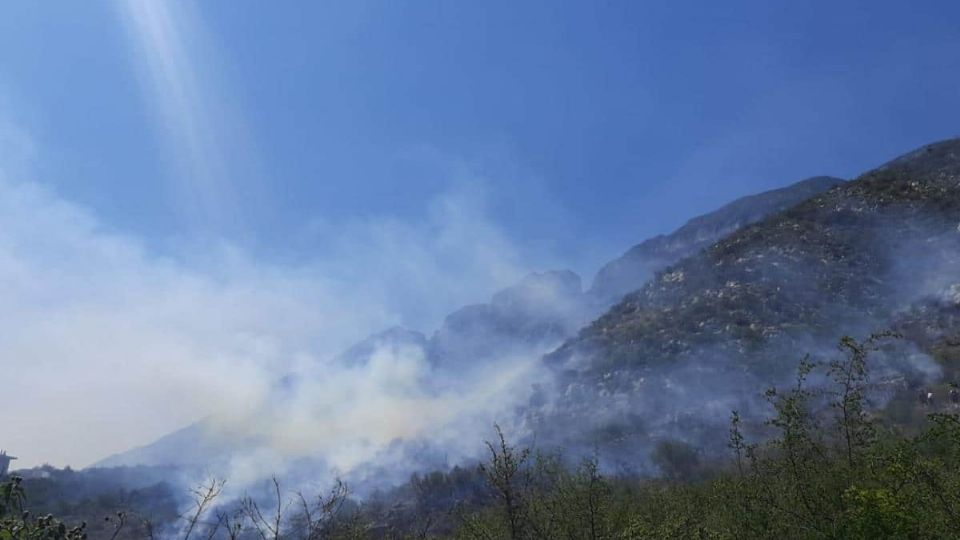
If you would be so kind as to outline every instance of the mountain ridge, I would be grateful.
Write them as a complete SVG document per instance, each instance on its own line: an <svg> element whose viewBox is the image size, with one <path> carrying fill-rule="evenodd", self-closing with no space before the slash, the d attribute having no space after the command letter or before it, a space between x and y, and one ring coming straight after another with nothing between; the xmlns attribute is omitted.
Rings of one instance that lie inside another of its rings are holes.
<svg viewBox="0 0 960 540"><path fill-rule="evenodd" d="M468 305L451 312L430 336L402 327L393 327L371 335L338 355L333 361L350 368L362 367L377 354L397 355L402 352L422 355L434 369L438 384L445 385L469 372L480 372L488 362L507 357L532 356L537 358L554 350L613 303L595 292L595 286L584 292L581 277L568 270L549 270L530 273L517 283L494 293L486 303ZM713 212L692 218L688 223L712 222L717 230L736 229L743 221L742 215L727 213L730 219L724 219L723 208L743 209L753 217L784 204L783 199L796 198L799 192L823 190L843 181L827 177L815 177L777 189L737 199ZM203 437L210 432L200 422L166 435L151 443L105 458L93 466L129 465L139 463L168 465L170 450L183 446L184 437ZM276 385L281 397L299 387L301 382L297 376L287 375ZM209 457L227 451L217 446L223 441L197 446ZM628 276L632 282L642 283L649 275L642 273ZM687 230L682 227L673 233L656 237L665 242L678 232L682 235ZM776 197L777 201L766 201L765 197ZM759 209L749 207L758 202Z"/></svg>
<svg viewBox="0 0 960 540"><path fill-rule="evenodd" d="M638 459L633 443L671 435L688 440L716 442L716 429L733 409L749 409L758 390L795 364L797 351L818 351L840 331L865 331L890 318L893 308L873 300L893 295L886 271L899 270L881 255L887 248L907 249L911 240L921 239L927 252L935 239L948 254L956 248L943 223L958 210L958 141L933 144L895 159L849 182L823 176L732 202L715 212L694 218L675 233L685 241L666 253L687 255L660 268L643 267L632 279L642 280L645 271L655 277L594 319L591 312L600 303L594 286L584 293L579 277L567 270L532 274L515 286L495 294L487 303L467 306L452 313L431 337L405 329L390 329L349 350L356 366L382 347L395 348L399 341L420 349L432 367L457 378L483 369L489 359L508 353L544 354L543 362L555 380L539 381L527 409L520 411L522 427L545 442L621 444L623 459ZM667 245L670 234L633 246L652 245ZM698 352L707 352L714 362L690 362ZM594 321L578 330L573 322L579 317ZM582 426L583 432L570 439L570 426ZM921 289L936 290L928 275ZM781 353L783 362L770 362L769 354ZM725 395L716 391L723 384L731 391ZM908 223L907 232L898 231L899 223ZM859 268L876 274L857 276ZM937 239L924 233L936 229Z"/></svg>
<svg viewBox="0 0 960 540"><path fill-rule="evenodd" d="M677 435L707 447L724 426L730 410L749 410L763 404L729 390L754 392L787 381L804 351L827 357L841 334L865 334L896 326L897 315L960 281L960 140L954 139L924 146L840 185L734 232L705 249L666 268L545 358L559 378L558 399L538 422L539 429L565 440L552 425L578 423L601 431L616 424L618 433L629 432L634 442ZM878 373L901 371L913 385L924 384L944 371L917 342L906 345L915 349L885 360ZM626 418L634 411L646 411L641 420ZM718 411L707 427L707 409ZM580 405L592 402L591 411Z"/></svg>
<svg viewBox="0 0 960 540"><path fill-rule="evenodd" d="M845 182L843 179L827 176L816 176L779 188L738 198L713 211L692 218L673 232L655 236L633 246L619 257L603 265L596 275L588 293L596 297L612 302L618 301L622 296L639 288L657 271L699 251L723 237L772 213L780 211Z"/></svg>

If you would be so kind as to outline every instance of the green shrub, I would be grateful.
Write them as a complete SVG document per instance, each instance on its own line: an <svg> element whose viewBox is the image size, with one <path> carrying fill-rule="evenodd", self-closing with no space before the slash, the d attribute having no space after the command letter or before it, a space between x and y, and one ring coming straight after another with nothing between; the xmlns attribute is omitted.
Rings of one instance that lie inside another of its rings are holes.
<svg viewBox="0 0 960 540"><path fill-rule="evenodd" d="M73 527L69 527L61 521L48 514L36 517L31 516L29 512L25 511L23 504L25 497L21 478L14 476L7 482L0 484L0 540L86 540L85 523Z"/></svg>

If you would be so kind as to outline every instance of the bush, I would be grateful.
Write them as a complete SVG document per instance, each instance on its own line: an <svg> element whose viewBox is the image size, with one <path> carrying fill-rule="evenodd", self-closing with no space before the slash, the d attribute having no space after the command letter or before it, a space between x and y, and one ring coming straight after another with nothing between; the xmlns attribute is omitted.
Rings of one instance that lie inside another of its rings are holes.
<svg viewBox="0 0 960 540"><path fill-rule="evenodd" d="M78 526L70 527L50 515L32 517L29 512L24 510L23 503L25 497L21 478L14 476L7 482L0 484L0 540L84 540L88 537L85 531L86 524L82 523Z"/></svg>

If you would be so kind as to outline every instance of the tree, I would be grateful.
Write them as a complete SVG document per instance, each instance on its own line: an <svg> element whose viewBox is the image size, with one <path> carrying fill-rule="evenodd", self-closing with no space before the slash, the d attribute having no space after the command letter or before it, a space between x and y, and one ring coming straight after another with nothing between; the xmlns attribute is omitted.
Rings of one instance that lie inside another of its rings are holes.
<svg viewBox="0 0 960 540"><path fill-rule="evenodd" d="M520 540L525 538L527 505L526 496L530 481L530 475L526 467L530 452L528 448L518 449L508 444L500 426L494 425L498 440L493 443L485 442L489 452L489 461L478 466L500 507L510 540Z"/></svg>

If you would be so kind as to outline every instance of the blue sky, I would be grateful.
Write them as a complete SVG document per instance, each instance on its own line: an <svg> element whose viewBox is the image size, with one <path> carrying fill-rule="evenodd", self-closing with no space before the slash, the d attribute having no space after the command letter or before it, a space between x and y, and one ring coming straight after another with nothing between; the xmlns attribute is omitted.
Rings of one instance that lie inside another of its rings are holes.
<svg viewBox="0 0 960 540"><path fill-rule="evenodd" d="M425 201L448 187L461 166L484 178L493 199L493 215L526 249L544 249L585 273L625 247L730 199L815 174L851 175L915 145L958 134L960 82L960 5L950 2L716 2L288 2L279 6L240 0L171 5L166 11L184 53L175 70L185 70L203 99L186 111L213 125L204 136L219 139L199 151L217 153L219 186L197 212L213 214L215 204L229 217L197 220L175 187L185 169L170 166L184 150L183 132L161 133L158 98L150 95L149 61L130 26L131 11L111 3L7 4L0 26L0 88L12 119L34 136L42 150L39 176L66 197L92 207L112 226L157 239L214 227L268 256L295 257L303 250L321 250L302 232L308 222L387 214L404 220L423 212Z"/></svg>
<svg viewBox="0 0 960 540"><path fill-rule="evenodd" d="M26 433L14 443L37 460L81 464L182 426L204 408L224 405L197 398L171 408L162 390L194 388L196 369L212 373L229 361L276 369L309 354L328 354L373 330L400 323L430 332L445 312L485 296L530 270L566 266L590 279L599 265L651 235L671 231L689 218L735 198L822 173L849 177L909 149L960 133L960 4L951 1L741 2L447 2L260 2L244 0L169 2L9 2L0 17L0 205L7 209L0 238L0 301L34 315L0 320L17 344L0 346L0 364L28 357L37 368L24 376L24 393L53 373L64 373L48 394L33 391L28 414L4 419L5 425L64 420L62 407L43 409L52 400L96 393L96 375L129 368L125 411L106 399L77 410L76 432ZM57 453L48 437L91 437L84 455ZM116 338L116 327L127 332L107 360L99 344ZM105 447L92 436L128 426ZM159 402L169 413L150 423ZM259 391L246 386L229 390L243 396Z"/></svg>

